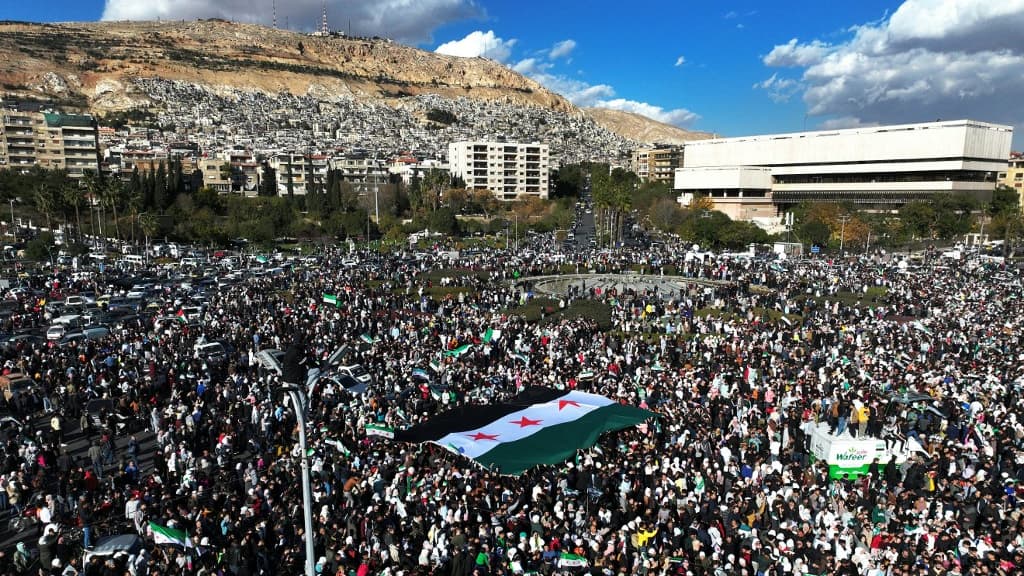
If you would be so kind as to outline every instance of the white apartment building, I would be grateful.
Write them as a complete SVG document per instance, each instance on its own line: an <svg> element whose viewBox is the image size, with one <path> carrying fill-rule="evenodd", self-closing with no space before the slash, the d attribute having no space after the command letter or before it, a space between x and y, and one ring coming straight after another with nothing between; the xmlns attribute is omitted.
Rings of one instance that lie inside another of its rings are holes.
<svg viewBox="0 0 1024 576"><path fill-rule="evenodd" d="M849 202L866 207L897 208L908 201L928 199L938 194L968 193L982 199L991 197L999 172L1005 172L1013 134L1012 127L968 120L923 123L705 140L686 143L681 167L675 170L674 188L681 193L680 203L698 193L712 197L717 208L735 219L750 220L775 217L778 212L803 201L824 202Z"/></svg>
<svg viewBox="0 0 1024 576"><path fill-rule="evenodd" d="M467 189L484 189L492 191L498 199L508 201L515 200L522 195L548 198L550 159L548 144L532 143L461 141L449 145L449 163L452 176L459 176L465 181Z"/></svg>

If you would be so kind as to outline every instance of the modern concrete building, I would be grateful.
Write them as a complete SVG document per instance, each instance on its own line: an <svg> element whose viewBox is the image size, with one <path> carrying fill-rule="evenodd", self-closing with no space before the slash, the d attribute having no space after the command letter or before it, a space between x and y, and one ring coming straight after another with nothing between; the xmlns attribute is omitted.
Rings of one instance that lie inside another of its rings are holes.
<svg viewBox="0 0 1024 576"><path fill-rule="evenodd" d="M998 174L998 184L1015 189L1020 197L1020 205L1024 208L1024 153L1016 152L1011 152L1010 156L1004 171Z"/></svg>
<svg viewBox="0 0 1024 576"><path fill-rule="evenodd" d="M997 174L1005 170L1013 133L1012 127L969 120L924 123L694 141L686 144L682 166L675 171L674 188L680 192L681 203L694 194L710 195L719 209L738 219L770 218L800 202L851 202L864 208L892 209L912 200L927 199L939 194L967 193L983 199L991 197Z"/></svg>
<svg viewBox="0 0 1024 576"><path fill-rule="evenodd" d="M671 186L673 183L675 170L682 165L683 148L676 146L659 147L635 150L632 155L632 171L643 181L652 181L665 182Z"/></svg>
<svg viewBox="0 0 1024 576"><path fill-rule="evenodd" d="M65 169L72 178L80 178L86 170L99 171L96 123L91 116L29 111L6 108L1 111L0 132L0 167L16 169L27 169L36 165L48 169Z"/></svg>
<svg viewBox="0 0 1024 576"><path fill-rule="evenodd" d="M550 161L548 144L534 143L462 141L449 144L449 163L452 176L459 176L465 181L467 189L484 189L492 191L498 199L508 201L515 200L520 196L536 196L546 199L549 193L549 173Z"/></svg>

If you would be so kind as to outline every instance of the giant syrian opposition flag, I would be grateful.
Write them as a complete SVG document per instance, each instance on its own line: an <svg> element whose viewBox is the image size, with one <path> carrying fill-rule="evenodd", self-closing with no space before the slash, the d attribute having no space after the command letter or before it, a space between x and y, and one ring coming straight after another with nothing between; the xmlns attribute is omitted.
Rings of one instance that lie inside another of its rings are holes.
<svg viewBox="0 0 1024 576"><path fill-rule="evenodd" d="M623 405L603 396L576 391L562 391L541 387L530 387L506 403L477 406L463 406L436 416L428 421L395 433L395 440L419 443L430 442L472 459L482 466L507 475L518 475L536 465L561 463L574 455L577 450L591 447L604 432L618 430L641 423L657 414L633 406Z"/></svg>

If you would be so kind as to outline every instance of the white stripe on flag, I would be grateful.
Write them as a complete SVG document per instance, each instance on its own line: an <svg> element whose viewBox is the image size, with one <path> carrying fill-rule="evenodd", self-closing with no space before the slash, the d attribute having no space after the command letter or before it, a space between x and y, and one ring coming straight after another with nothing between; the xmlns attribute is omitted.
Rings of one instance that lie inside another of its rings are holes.
<svg viewBox="0 0 1024 576"><path fill-rule="evenodd" d="M546 403L533 405L527 408L508 415L479 429L449 434L437 440L436 444L472 458L476 458L502 443L515 441L529 436L547 427L573 421L592 411L615 402L603 396L576 391L572 392ZM481 437L477 439L472 438L476 434L494 436L494 441ZM535 420L538 424L531 424Z"/></svg>

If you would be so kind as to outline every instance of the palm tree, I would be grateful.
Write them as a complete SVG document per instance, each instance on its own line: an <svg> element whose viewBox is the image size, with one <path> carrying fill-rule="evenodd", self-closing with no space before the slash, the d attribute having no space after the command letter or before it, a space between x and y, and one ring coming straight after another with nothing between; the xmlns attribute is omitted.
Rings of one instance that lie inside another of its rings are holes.
<svg viewBox="0 0 1024 576"><path fill-rule="evenodd" d="M102 194L102 181L94 170L85 170L81 182L84 187L90 209L90 219L93 223L92 234L97 234L95 219L92 211L92 207L98 204ZM99 236L103 237L102 219L99 219Z"/></svg>
<svg viewBox="0 0 1024 576"><path fill-rule="evenodd" d="M73 182L67 182L62 188L62 195L64 203L68 208L74 208L76 227L76 236L80 243L82 235L82 230L80 214L80 208L84 200L84 190L81 183Z"/></svg>
<svg viewBox="0 0 1024 576"><path fill-rule="evenodd" d="M101 189L101 204L104 208L109 207L113 210L115 229L116 240L120 241L120 233L117 209L122 200L124 189L123 183L116 178L110 178Z"/></svg>
<svg viewBox="0 0 1024 576"><path fill-rule="evenodd" d="M37 210L45 215L46 219L46 226L48 231L52 232L51 218L53 213L56 208L56 199L52 187L46 182L40 182L33 188L33 197Z"/></svg>

